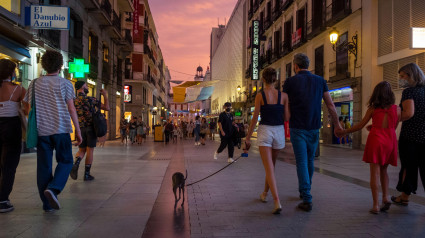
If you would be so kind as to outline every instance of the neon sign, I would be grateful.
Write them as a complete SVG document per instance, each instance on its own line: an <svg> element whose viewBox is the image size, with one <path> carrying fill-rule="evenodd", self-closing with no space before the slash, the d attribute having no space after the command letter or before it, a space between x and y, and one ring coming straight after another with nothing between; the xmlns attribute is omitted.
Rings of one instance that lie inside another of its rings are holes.
<svg viewBox="0 0 425 238"><path fill-rule="evenodd" d="M251 62L252 67L251 74L251 79L254 80L259 80L259 61L260 41L260 35L259 37L260 24L258 20L253 20L255 21L252 21L253 26L252 29L252 43Z"/></svg>

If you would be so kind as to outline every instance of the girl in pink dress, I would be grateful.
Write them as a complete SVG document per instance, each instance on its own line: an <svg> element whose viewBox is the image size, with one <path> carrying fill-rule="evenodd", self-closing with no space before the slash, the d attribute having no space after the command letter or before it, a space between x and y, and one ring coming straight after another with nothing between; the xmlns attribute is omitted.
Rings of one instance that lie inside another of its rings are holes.
<svg viewBox="0 0 425 238"><path fill-rule="evenodd" d="M381 211L387 211L390 207L391 203L388 198L388 179L387 168L389 164L397 167L397 146L396 129L400 118L401 110L398 106L394 105L395 101L395 97L390 85L387 81L383 81L376 86L368 103L368 109L364 117L361 122L349 129L344 130L344 134L355 132L361 129L372 119L372 124L367 127L370 132L368 136L364 152L363 161L370 164L370 184L373 200L373 208L369 210L370 213L377 214ZM382 206L379 208L379 179L381 183L382 193Z"/></svg>

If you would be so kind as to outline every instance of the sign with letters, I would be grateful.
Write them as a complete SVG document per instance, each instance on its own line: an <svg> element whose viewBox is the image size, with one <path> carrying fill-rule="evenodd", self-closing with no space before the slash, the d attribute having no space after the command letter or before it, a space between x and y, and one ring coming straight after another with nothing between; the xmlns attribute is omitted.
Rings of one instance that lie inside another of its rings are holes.
<svg viewBox="0 0 425 238"><path fill-rule="evenodd" d="M412 27L411 30L411 49L425 49L425 28L416 27Z"/></svg>
<svg viewBox="0 0 425 238"><path fill-rule="evenodd" d="M252 38L251 63L252 67L251 74L251 79L254 80L259 80L259 67L260 39L260 33L259 35L260 27L260 22L257 20L253 20L255 21L252 21Z"/></svg>
<svg viewBox="0 0 425 238"><path fill-rule="evenodd" d="M30 5L32 6L26 8L26 16L25 23L30 26L34 29L41 29L64 30L69 30L70 20L70 11L69 7L57 6Z"/></svg>

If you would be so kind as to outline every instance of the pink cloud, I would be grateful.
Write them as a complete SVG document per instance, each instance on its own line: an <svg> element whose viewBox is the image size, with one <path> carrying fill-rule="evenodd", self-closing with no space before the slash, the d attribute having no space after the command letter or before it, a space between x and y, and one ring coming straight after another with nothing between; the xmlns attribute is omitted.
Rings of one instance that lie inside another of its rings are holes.
<svg viewBox="0 0 425 238"><path fill-rule="evenodd" d="M212 27L217 27L217 19L219 18L221 24L224 24L224 18L228 20L236 4L237 0L153 0L149 1L151 12L152 12L159 38L159 44L163 53L165 63L171 70L171 75L174 80L192 80L193 77L175 72L175 70L195 75L196 68L200 64L205 70L209 63L210 51L210 36Z"/></svg>

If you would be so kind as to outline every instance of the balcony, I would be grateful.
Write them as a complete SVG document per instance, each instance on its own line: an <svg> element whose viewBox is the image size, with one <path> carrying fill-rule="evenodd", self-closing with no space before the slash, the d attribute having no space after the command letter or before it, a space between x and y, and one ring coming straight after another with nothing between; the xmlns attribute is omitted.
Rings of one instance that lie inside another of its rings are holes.
<svg viewBox="0 0 425 238"><path fill-rule="evenodd" d="M102 65L102 81L105 85L109 84L111 77L111 72L110 65L109 63L104 61Z"/></svg>
<svg viewBox="0 0 425 238"><path fill-rule="evenodd" d="M281 10L281 11L285 11L293 2L293 0L281 0L281 6L280 4Z"/></svg>
<svg viewBox="0 0 425 238"><path fill-rule="evenodd" d="M345 79L350 78L350 72L349 72L345 69L349 67L348 66L347 64L340 65L342 64L337 64L337 62L335 61L330 63L329 64L329 81L330 83L340 81Z"/></svg>
<svg viewBox="0 0 425 238"><path fill-rule="evenodd" d="M99 0L84 0L86 1L81 1L82 6L87 9L98 9L100 8L100 4Z"/></svg>
<svg viewBox="0 0 425 238"><path fill-rule="evenodd" d="M116 14L114 10L113 15L113 17L112 24L116 34L118 37L116 38L121 38L121 17Z"/></svg>
<svg viewBox="0 0 425 238"><path fill-rule="evenodd" d="M118 0L118 6L121 12L134 12L135 9L134 6L133 0Z"/></svg>
<svg viewBox="0 0 425 238"><path fill-rule="evenodd" d="M327 27L331 27L352 13L351 6L351 0L333 0L331 4L330 5L326 7L326 25Z"/></svg>
<svg viewBox="0 0 425 238"><path fill-rule="evenodd" d="M258 10L259 6L259 0L254 0L253 7L253 13L256 14L254 13Z"/></svg>
<svg viewBox="0 0 425 238"><path fill-rule="evenodd" d="M264 31L267 31L270 27L272 24L271 17L272 16L268 15L265 20L264 25Z"/></svg>
<svg viewBox="0 0 425 238"><path fill-rule="evenodd" d="M245 73L245 78L248 79L251 77L252 64L250 64L246 70Z"/></svg>
<svg viewBox="0 0 425 238"><path fill-rule="evenodd" d="M282 48L281 53L282 57L290 53L290 51L291 53L293 49L290 43L291 42L287 42L286 41L282 42Z"/></svg>
<svg viewBox="0 0 425 238"><path fill-rule="evenodd" d="M82 58L83 56L83 48L82 39L70 38L69 39L69 58L72 59L75 57L76 58Z"/></svg>
<svg viewBox="0 0 425 238"><path fill-rule="evenodd" d="M81 2L95 2L98 4L93 4L93 6L88 8L88 12L89 14L93 14L98 22L100 26L108 26L112 25L112 7L109 1L110 0L98 0L98 1L94 0L87 0ZM100 6L98 2L101 1Z"/></svg>
<svg viewBox="0 0 425 238"><path fill-rule="evenodd" d="M280 4L278 0L276 3L276 5L274 9L273 7L272 13L272 17L273 21L276 21L282 14L282 12L280 8Z"/></svg>

